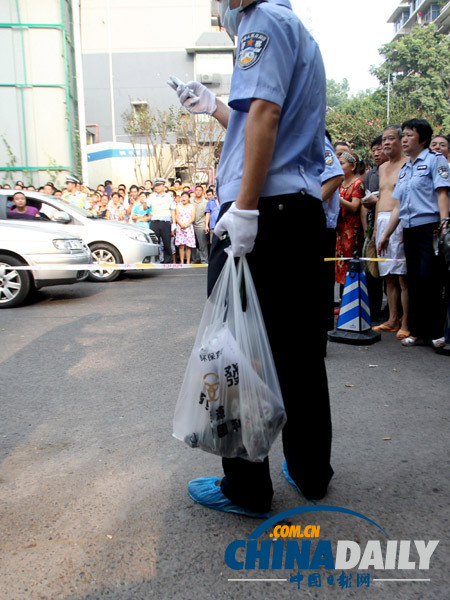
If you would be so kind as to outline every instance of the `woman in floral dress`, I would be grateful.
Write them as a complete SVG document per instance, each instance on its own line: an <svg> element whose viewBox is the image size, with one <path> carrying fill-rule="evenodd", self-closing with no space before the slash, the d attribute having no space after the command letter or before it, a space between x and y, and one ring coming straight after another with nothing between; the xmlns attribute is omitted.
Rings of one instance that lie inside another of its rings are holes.
<svg viewBox="0 0 450 600"><path fill-rule="evenodd" d="M337 226L336 257L353 257L354 250L361 254L363 239L363 234L360 216L361 200L365 194L365 189L363 181L357 174L359 165L359 159L355 154L348 152L344 152L339 158L344 174L344 180L339 189L341 209ZM335 279L338 284L344 285L347 272L348 261L337 261L335 271Z"/></svg>
<svg viewBox="0 0 450 600"><path fill-rule="evenodd" d="M190 264L191 260L191 249L196 247L193 223L195 219L195 211L194 207L190 202L189 194L187 192L183 192L181 196L181 201L177 204L175 213L176 223L176 232L175 243L179 248L180 261L183 265L186 249L186 264Z"/></svg>

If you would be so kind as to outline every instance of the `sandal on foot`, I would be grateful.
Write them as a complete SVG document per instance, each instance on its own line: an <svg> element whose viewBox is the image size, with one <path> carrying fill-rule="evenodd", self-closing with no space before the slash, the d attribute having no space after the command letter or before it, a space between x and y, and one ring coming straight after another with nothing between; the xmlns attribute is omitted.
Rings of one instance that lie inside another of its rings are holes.
<svg viewBox="0 0 450 600"><path fill-rule="evenodd" d="M401 329L399 329L396 335L396 338L400 340L404 340L406 338L410 336L410 331Z"/></svg>
<svg viewBox="0 0 450 600"><path fill-rule="evenodd" d="M439 338L431 340L431 345L432 345L434 349L438 349L443 348L446 344L446 342L445 337L440 337L442 338Z"/></svg>
<svg viewBox="0 0 450 600"><path fill-rule="evenodd" d="M373 328L374 331L379 332L395 332L399 331L398 328L393 328L385 324L381 324L381 325L374 327Z"/></svg>
<svg viewBox="0 0 450 600"><path fill-rule="evenodd" d="M411 336L407 337L401 341L401 344L406 347L421 345L424 345L424 340L422 339Z"/></svg>

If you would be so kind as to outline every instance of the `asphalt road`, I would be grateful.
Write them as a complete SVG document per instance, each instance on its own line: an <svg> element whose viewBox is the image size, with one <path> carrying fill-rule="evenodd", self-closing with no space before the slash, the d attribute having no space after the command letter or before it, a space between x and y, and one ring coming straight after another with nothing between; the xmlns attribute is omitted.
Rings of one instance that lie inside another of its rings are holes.
<svg viewBox="0 0 450 600"><path fill-rule="evenodd" d="M375 526L355 516L331 512L294 516L282 523L320 524L320 540L329 540L334 553L338 540L356 541L363 552L368 540L379 541L384 556L387 540L439 540L428 570L418 569L418 556L412 541L408 569L350 571L352 588L340 588L336 573L324 567L305 572L299 589L290 579L298 570L231 570L224 561L225 550L232 541L246 538L262 521L210 511L190 501L185 487L189 479L204 475L220 475L220 458L190 448L171 437L173 411L205 299L205 269L136 274L111 284L82 284L43 290L25 307L0 311L1 420L0 425L0 600L61 599L75 600L108 599L205 599L352 598L384 600L449 600L449 470L448 465L449 357L436 355L431 348L402 348L391 333L371 347L329 344L327 361L334 427L333 466L336 473L323 504L348 508L372 519L386 531L389 538ZM282 450L278 439L270 456L275 492L272 515L296 507L311 506L284 479L281 472ZM303 398L313 402L315 381L300 381ZM357 574L371 573L370 587L357 586ZM321 574L321 587L309 587L308 574ZM303 340L302 352L308 352L308 340ZM259 581L228 581L253 577ZM326 578L334 574L333 586ZM403 581L373 581L378 578Z"/></svg>

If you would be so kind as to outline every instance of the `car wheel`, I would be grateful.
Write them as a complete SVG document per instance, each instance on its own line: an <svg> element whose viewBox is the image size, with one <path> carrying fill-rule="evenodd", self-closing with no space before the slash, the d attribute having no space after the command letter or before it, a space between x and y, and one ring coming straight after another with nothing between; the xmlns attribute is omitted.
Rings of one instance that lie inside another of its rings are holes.
<svg viewBox="0 0 450 600"><path fill-rule="evenodd" d="M106 243L97 243L89 245L94 263L102 263L120 264L122 261L120 254L114 247ZM89 278L91 281L102 282L110 282L115 280L119 277L120 271L116 269L103 268L95 271L90 271Z"/></svg>
<svg viewBox="0 0 450 600"><path fill-rule="evenodd" d="M0 255L0 308L12 308L21 304L28 295L32 287L30 274L26 271L18 271L13 268L17 266L23 266L23 263L18 259L5 255Z"/></svg>

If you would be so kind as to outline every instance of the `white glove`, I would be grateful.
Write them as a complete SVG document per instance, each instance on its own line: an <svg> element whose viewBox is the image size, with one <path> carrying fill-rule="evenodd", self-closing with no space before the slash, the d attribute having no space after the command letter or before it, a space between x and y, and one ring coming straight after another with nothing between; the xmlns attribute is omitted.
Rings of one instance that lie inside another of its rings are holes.
<svg viewBox="0 0 450 600"><path fill-rule="evenodd" d="M220 237L227 231L231 242L231 250L236 257L240 257L250 253L253 249L258 229L258 222L259 210L248 210L238 209L234 202L230 208L220 219L216 224L214 230L214 234Z"/></svg>
<svg viewBox="0 0 450 600"><path fill-rule="evenodd" d="M212 115L217 109L216 95L199 82L192 81L186 84L179 85L176 90L181 104L190 112L194 114L207 114ZM191 97L193 93L195 97Z"/></svg>

